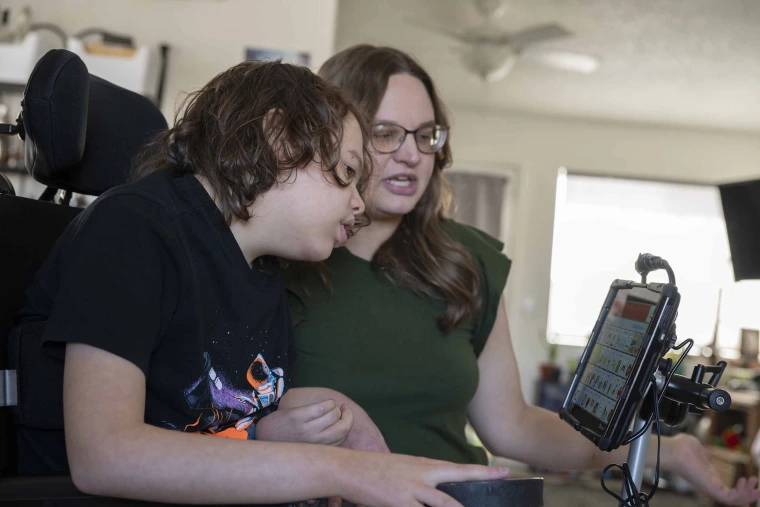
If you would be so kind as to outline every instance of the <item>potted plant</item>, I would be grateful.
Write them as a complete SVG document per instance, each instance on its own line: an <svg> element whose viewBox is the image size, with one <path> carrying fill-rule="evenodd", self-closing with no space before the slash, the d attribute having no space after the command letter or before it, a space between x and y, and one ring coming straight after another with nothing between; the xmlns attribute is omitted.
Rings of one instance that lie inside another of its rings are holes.
<svg viewBox="0 0 760 507"><path fill-rule="evenodd" d="M548 361L541 364L540 369L542 382L558 383L560 378L561 370L557 364L558 344L549 344L548 357Z"/></svg>

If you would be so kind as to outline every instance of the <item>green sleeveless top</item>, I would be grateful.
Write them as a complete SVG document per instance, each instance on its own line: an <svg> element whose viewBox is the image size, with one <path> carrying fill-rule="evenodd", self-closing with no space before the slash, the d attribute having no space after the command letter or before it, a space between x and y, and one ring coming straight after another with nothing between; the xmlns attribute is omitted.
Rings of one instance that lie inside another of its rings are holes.
<svg viewBox="0 0 760 507"><path fill-rule="evenodd" d="M364 408L379 428L392 452L446 460L461 463L488 463L485 451L468 443L464 433L467 408L476 391L479 377L477 358L484 347L494 323L500 298L505 286L511 262L501 252L503 243L477 229L451 221L443 223L445 231L469 250L480 273L483 297L482 311L476 319L462 323L446 336L437 326L437 320L445 314L445 302L420 296L410 289L396 284L345 248L334 251L327 264L332 290L327 289L315 273L298 277L286 269L285 277L290 309L295 328L296 356L293 385L301 387L327 387L345 394Z"/></svg>

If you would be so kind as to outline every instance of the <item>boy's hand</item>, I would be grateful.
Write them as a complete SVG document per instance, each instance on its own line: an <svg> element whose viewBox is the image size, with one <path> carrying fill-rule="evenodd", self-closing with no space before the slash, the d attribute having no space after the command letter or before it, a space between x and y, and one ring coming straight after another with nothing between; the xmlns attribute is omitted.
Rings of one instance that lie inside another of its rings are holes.
<svg viewBox="0 0 760 507"><path fill-rule="evenodd" d="M321 402L292 408L281 408L263 418L256 425L256 440L280 441L334 445L338 446L345 442L351 431L353 424L353 414L350 408L344 404L339 407L332 398Z"/></svg>
<svg viewBox="0 0 760 507"><path fill-rule="evenodd" d="M346 405L351 411L353 418L353 425L347 438L342 442L341 446L350 449L389 453L390 451L379 429L366 412L356 403L344 395L331 389L315 387L289 389L279 402L279 410L295 408L301 406L308 406L315 402L329 399L335 400L338 405Z"/></svg>

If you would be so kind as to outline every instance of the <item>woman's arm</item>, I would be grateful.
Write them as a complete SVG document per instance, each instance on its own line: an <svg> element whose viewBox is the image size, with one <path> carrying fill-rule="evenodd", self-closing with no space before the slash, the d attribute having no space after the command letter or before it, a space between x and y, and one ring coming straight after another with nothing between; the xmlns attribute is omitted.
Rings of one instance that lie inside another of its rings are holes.
<svg viewBox="0 0 760 507"><path fill-rule="evenodd" d="M337 406L346 407L346 411L351 414L353 423L347 436L340 444L344 447L359 450L390 453L390 451L380 431L366 412L351 399L339 392L328 388L308 387L304 388L294 388L287 391L280 403L280 409L294 409L298 407L309 406L327 400L333 400Z"/></svg>
<svg viewBox="0 0 760 507"><path fill-rule="evenodd" d="M383 506L411 505L454 506L460 505L433 487L438 483L453 480L495 479L505 476L504 471L479 467L455 465L412 457L357 451L318 445L234 440L186 433L147 425L144 421L145 397L145 377L134 364L113 354L85 344L67 344L64 379L64 413L66 442L71 473L75 485L85 493L173 503L280 503L320 497L341 496L354 503Z"/></svg>
<svg viewBox="0 0 760 507"><path fill-rule="evenodd" d="M609 459L609 455L597 450L593 444L559 419L558 415L526 403L522 394L518 365L511 342L504 303L502 298L495 323L478 361L480 376L478 388L468 410L470 420L487 449L494 454L511 458L539 467L555 469L583 469L601 466L603 459Z"/></svg>
<svg viewBox="0 0 760 507"><path fill-rule="evenodd" d="M601 451L556 414L526 403L522 395L518 366L511 340L503 297L495 323L485 347L478 360L481 381L468 410L470 421L484 444L491 453L524 462L534 466L556 470L583 469L600 470L612 462L621 464L627 460L628 447L621 447L610 453ZM743 481L733 489L725 487L719 479L707 456L707 452L693 436L684 435L674 438L662 437L661 468L681 474L698 489L725 503L743 504L760 497L760 492L754 490L755 480ZM651 438L646 466L655 466L657 439Z"/></svg>

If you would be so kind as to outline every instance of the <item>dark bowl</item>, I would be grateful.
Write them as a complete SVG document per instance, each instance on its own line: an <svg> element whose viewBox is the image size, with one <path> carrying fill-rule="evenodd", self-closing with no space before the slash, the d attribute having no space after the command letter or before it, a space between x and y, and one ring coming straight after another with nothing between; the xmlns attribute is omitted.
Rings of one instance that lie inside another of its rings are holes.
<svg viewBox="0 0 760 507"><path fill-rule="evenodd" d="M543 507L543 478L528 478L526 479L507 479L487 481L472 481L440 484L437 488L459 501L464 507Z"/></svg>
<svg viewBox="0 0 760 507"><path fill-rule="evenodd" d="M528 478L526 479L506 479L487 481L477 481L446 483L440 484L438 488L458 501L465 507L543 507L543 478ZM310 507L327 507L327 500L321 500ZM342 507L355 507L355 504L344 501ZM294 504L294 507L309 507L306 503Z"/></svg>

